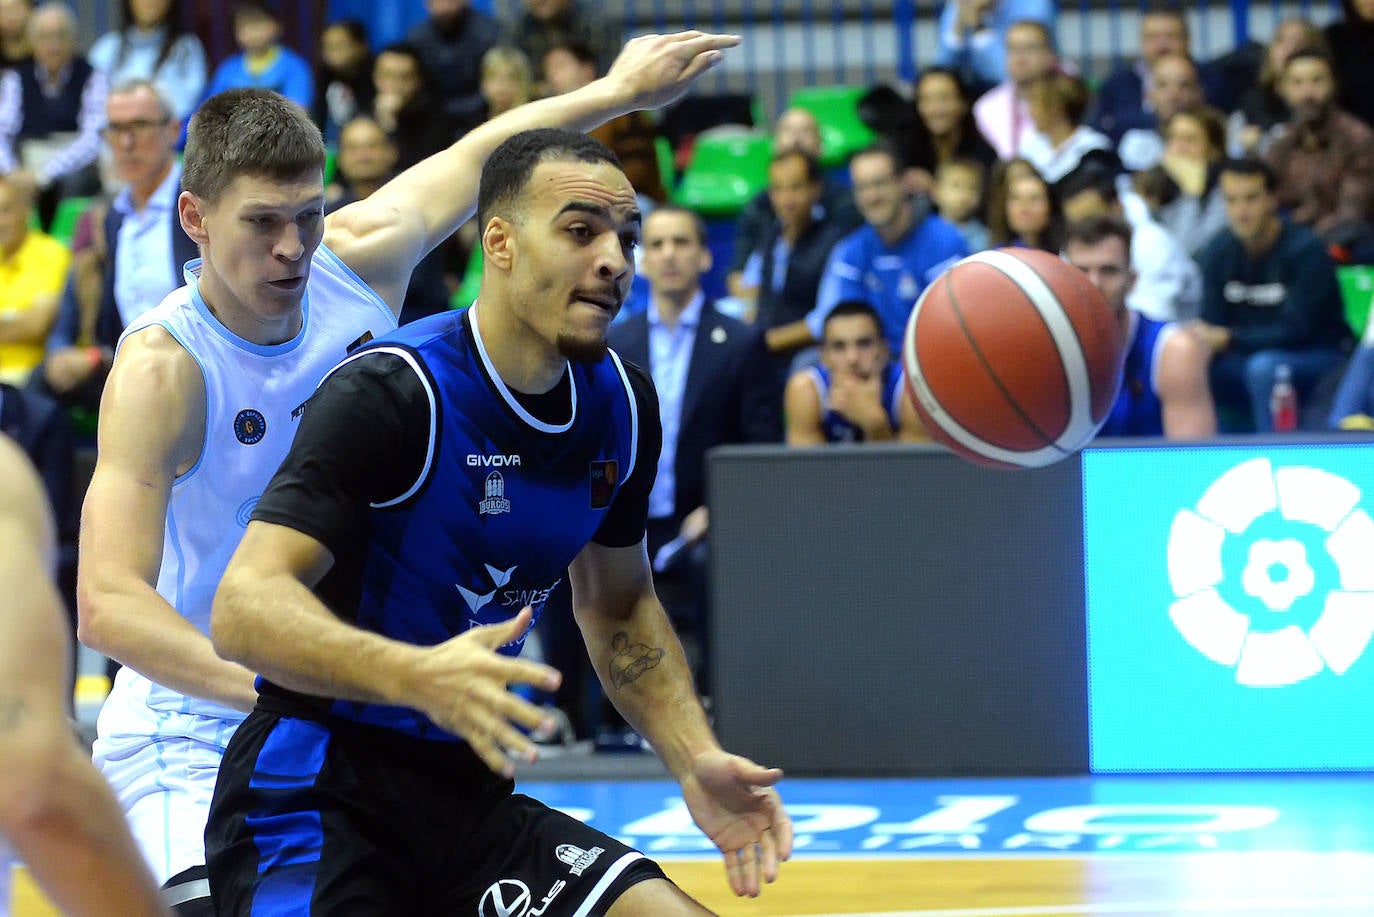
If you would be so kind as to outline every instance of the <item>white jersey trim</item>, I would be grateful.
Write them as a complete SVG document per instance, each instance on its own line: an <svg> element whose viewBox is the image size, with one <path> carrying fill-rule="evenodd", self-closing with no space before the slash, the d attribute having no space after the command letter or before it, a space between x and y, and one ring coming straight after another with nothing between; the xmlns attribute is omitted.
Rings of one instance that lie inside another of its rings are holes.
<svg viewBox="0 0 1374 917"><path fill-rule="evenodd" d="M631 477L636 467L638 436L638 421L637 400L628 376L618 355L613 351L608 351L620 376L626 392L629 403L631 427L630 459L625 477L626 481Z"/></svg>
<svg viewBox="0 0 1374 917"><path fill-rule="evenodd" d="M644 855L636 851L632 851L624 855L609 867L590 891L572 917L587 917L610 886L628 866L637 861L644 859Z"/></svg>
<svg viewBox="0 0 1374 917"><path fill-rule="evenodd" d="M480 358L488 375L506 403L527 425L540 432L549 433L566 433L572 426L577 416L577 387L570 365L565 362L565 371L569 377L571 392L571 416L565 424L559 425L549 424L539 420L529 413L515 398L499 375L490 361L477 321L477 303L468 309L469 319Z"/></svg>

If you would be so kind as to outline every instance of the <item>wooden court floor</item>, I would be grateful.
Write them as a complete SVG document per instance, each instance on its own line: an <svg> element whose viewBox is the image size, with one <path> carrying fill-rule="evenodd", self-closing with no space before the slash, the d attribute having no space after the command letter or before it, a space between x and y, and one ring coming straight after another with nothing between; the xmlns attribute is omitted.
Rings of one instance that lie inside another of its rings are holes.
<svg viewBox="0 0 1374 917"><path fill-rule="evenodd" d="M720 914L746 917L826 917L844 915L875 917L1051 917L1055 915L1127 915L1250 914L1337 917L1374 914L1374 854L1210 854L1031 858L953 858L918 856L831 859L800 857L785 865L783 875L757 899L736 899L729 893L720 864L703 860L665 861L670 876L689 893ZM48 917L58 915L21 872L16 881L13 917Z"/></svg>

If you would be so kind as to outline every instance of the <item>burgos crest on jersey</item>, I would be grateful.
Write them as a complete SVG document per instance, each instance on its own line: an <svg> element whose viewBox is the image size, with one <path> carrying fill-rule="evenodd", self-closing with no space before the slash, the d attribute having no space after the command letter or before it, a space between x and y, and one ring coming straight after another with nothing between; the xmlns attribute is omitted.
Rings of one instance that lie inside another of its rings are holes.
<svg viewBox="0 0 1374 917"><path fill-rule="evenodd" d="M594 846L589 851L571 844L561 844L555 849L558 859L569 866L571 875L581 876L586 869L593 865L604 851L600 846Z"/></svg>
<svg viewBox="0 0 1374 917"><path fill-rule="evenodd" d="M264 415L255 409L244 409L239 412L234 421L234 432L238 441L246 445L253 445L261 441L265 435L266 423Z"/></svg>
<svg viewBox="0 0 1374 917"><path fill-rule="evenodd" d="M511 512L511 502L505 498L504 489L505 491L504 479L500 472L494 471L487 476L485 483L485 498L479 504L479 515L492 515Z"/></svg>

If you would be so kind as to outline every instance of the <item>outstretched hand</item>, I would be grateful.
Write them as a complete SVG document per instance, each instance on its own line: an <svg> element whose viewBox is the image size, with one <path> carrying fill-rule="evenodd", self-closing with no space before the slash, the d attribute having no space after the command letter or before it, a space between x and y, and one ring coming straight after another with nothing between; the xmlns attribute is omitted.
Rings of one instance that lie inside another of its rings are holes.
<svg viewBox="0 0 1374 917"><path fill-rule="evenodd" d="M699 31L687 31L668 35L647 35L635 38L626 44L613 64L606 78L621 84L632 109L660 108L682 98L696 78L723 60L723 50L740 44L740 37L735 35L703 33Z"/></svg>
<svg viewBox="0 0 1374 917"><path fill-rule="evenodd" d="M791 821L774 786L784 776L780 769L762 767L745 758L716 749L697 756L681 784L684 800L695 822L723 853L730 886L736 895L758 896L762 883L776 881L779 863L791 856L793 834Z"/></svg>
<svg viewBox="0 0 1374 917"><path fill-rule="evenodd" d="M533 611L528 607L506 622L473 628L430 649L416 674L426 694L417 706L441 727L463 738L491 770L508 778L515 772L508 753L531 763L538 756L534 744L516 726L534 729L546 721L545 711L508 690L509 685L523 684L546 690L555 690L562 679L558 671L545 665L500 654L497 649L520 638L530 627Z"/></svg>

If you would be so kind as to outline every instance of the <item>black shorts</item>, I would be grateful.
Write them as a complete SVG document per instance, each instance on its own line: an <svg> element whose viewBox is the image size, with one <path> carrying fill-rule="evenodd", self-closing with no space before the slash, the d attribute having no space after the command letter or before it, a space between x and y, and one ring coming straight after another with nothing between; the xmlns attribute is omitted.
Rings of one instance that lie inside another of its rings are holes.
<svg viewBox="0 0 1374 917"><path fill-rule="evenodd" d="M480 917L568 917L603 914L631 884L665 876L657 864L610 837L513 790L513 783L493 774L466 745L418 740L384 729L331 721L324 723L254 711L231 739L219 775L205 834L211 893L219 915L476 915Z"/></svg>

